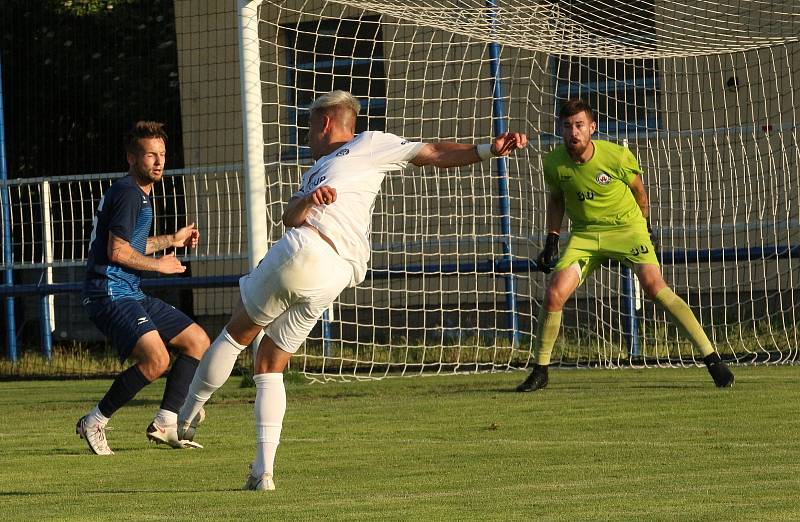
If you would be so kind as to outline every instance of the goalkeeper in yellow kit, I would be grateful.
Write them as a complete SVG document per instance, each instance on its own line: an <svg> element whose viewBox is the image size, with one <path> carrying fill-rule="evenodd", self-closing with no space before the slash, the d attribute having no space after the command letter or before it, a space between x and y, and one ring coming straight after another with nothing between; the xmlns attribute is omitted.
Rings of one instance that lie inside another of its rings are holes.
<svg viewBox="0 0 800 522"><path fill-rule="evenodd" d="M558 255L559 235L565 211L572 223L572 232L566 250L555 265L539 316L535 348L536 361L528 378L516 388L521 393L544 388L548 383L548 368L552 350L560 329L562 310L566 301L595 268L608 259L618 260L634 270L646 295L660 305L681 332L701 354L717 387L733 386L734 376L721 359L687 304L668 287L662 276L649 226L649 203L638 162L628 148L606 141L592 141L597 126L590 105L579 98L564 103L559 115L560 128L564 143L544 157L544 173L549 192L546 215L547 237L545 247L537 259L538 268L548 273Z"/></svg>

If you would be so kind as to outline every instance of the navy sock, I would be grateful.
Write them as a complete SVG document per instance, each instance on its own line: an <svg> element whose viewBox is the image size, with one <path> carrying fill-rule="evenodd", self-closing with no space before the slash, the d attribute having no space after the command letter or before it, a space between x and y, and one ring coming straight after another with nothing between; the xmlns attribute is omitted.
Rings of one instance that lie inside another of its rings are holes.
<svg viewBox="0 0 800 522"><path fill-rule="evenodd" d="M184 354L180 354L176 359L167 377L165 389L161 405L161 409L177 413L185 401L192 380L200 361Z"/></svg>
<svg viewBox="0 0 800 522"><path fill-rule="evenodd" d="M143 388L150 383L141 372L137 365L134 365L129 368L117 376L107 393L98 404L98 408L103 415L110 418L116 411L127 403Z"/></svg>

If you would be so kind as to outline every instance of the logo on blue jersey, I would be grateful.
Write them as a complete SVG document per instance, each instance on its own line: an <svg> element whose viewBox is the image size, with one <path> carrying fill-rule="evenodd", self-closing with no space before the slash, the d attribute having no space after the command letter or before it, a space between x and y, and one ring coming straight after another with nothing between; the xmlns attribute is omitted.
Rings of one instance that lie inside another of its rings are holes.
<svg viewBox="0 0 800 522"><path fill-rule="evenodd" d="M343 149L336 153L337 158L338 157L344 156L349 154L349 149Z"/></svg>
<svg viewBox="0 0 800 522"><path fill-rule="evenodd" d="M610 183L612 179L609 175L603 172L601 172L596 175L596 182L600 185L606 185Z"/></svg>

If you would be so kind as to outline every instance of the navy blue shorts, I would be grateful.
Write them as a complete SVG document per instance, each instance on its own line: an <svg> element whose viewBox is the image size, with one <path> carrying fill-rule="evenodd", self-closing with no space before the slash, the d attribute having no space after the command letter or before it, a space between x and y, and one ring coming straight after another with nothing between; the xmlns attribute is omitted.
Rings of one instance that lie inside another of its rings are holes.
<svg viewBox="0 0 800 522"><path fill-rule="evenodd" d="M141 300L130 298L125 298L113 301L109 298L105 297L84 300L84 306L88 313L90 319L111 341L118 353L120 362L124 362L130 355L137 342L145 334L155 329L166 344L194 322L181 311L157 298L147 296Z"/></svg>

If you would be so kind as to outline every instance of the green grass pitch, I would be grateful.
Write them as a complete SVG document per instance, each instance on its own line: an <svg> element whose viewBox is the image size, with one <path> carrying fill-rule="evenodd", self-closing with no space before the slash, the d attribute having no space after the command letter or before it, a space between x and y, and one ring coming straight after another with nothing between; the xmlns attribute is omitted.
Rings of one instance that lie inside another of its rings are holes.
<svg viewBox="0 0 800 522"><path fill-rule="evenodd" d="M520 395L510 391L525 376L522 372L313 385L293 382L287 385L288 407L276 467L276 492L241 492L254 444L253 388L241 388L236 376L214 396L197 438L205 450L165 450L147 443L143 432L158 406L163 380L145 389L133 403L116 414L108 436L114 457L94 457L74 433L75 421L107 390L109 380L0 382L0 511L6 520L349 520L604 520L733 521L800 520L800 366L734 368L738 380L734 389L716 390L703 368L632 370L552 370L550 386L541 392Z"/></svg>

